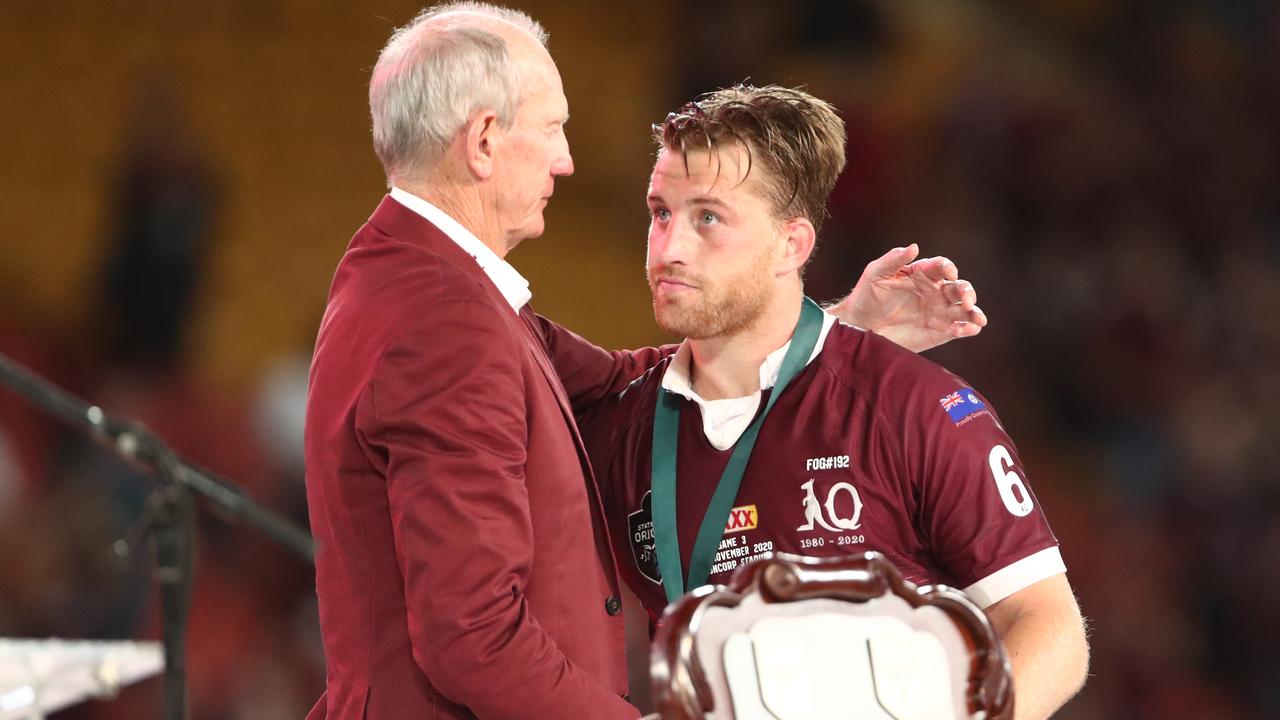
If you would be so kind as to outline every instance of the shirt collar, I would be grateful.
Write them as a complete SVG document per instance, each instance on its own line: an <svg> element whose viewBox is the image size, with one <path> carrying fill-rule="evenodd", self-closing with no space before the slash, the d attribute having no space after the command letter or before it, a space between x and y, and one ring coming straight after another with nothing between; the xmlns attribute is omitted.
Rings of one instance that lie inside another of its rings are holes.
<svg viewBox="0 0 1280 720"><path fill-rule="evenodd" d="M697 403L705 408L708 401L700 397L693 389L691 383L691 350L687 339L682 342L663 376L661 385L665 389ZM791 340L788 340L785 344L768 354L759 369L760 383L760 390L772 388L776 381ZM806 361L806 366L820 354L830 330L837 320L835 316L824 311L823 324L813 351Z"/></svg>
<svg viewBox="0 0 1280 720"><path fill-rule="evenodd" d="M393 186L390 191L390 197L433 224L475 260L517 314L531 298L530 284L515 268L500 257L461 224L433 204L398 187Z"/></svg>

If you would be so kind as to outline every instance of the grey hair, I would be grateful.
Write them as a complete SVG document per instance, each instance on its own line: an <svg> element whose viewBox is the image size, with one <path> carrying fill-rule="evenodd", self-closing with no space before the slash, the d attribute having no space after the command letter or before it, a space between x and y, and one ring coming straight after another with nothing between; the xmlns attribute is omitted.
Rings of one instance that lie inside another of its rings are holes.
<svg viewBox="0 0 1280 720"><path fill-rule="evenodd" d="M541 24L522 12L481 2L452 2L424 9L410 23L396 30L380 54L370 81L369 95L374 149L383 166L390 185L396 177L414 177L425 173L441 158L460 129L481 109L494 108L500 127L510 127L521 99L521 84L517 68L511 61L505 40L499 35L461 17L458 22L431 22L447 14L474 15L506 22L525 32L545 48L548 36Z"/></svg>

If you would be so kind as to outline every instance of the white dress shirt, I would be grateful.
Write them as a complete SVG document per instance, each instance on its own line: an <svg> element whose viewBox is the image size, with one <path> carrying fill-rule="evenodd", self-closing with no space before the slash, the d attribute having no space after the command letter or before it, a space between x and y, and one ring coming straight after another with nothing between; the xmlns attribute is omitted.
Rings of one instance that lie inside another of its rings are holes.
<svg viewBox="0 0 1280 720"><path fill-rule="evenodd" d="M458 222L433 204L402 189L392 186L390 196L405 207L426 219L443 232L465 252L473 257L517 314L531 298L529 282L513 267Z"/></svg>

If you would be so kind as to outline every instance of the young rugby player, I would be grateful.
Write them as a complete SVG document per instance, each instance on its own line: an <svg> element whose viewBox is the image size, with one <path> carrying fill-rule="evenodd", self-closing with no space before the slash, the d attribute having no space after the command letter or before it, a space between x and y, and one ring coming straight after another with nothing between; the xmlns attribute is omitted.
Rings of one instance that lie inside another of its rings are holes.
<svg viewBox="0 0 1280 720"><path fill-rule="evenodd" d="M579 420L600 485L621 573L656 620L665 605L696 585L726 582L735 569L770 550L820 556L878 550L914 583L960 587L987 611L1009 652L1014 668L1019 718L1047 717L1082 686L1087 666L1085 631L1056 540L1026 479L1016 448L987 400L947 370L878 336L841 323L803 296L802 272L814 249L828 197L844 164L845 128L829 104L799 90L741 86L712 93L670 115L654 130L659 149L648 192L650 216L647 267L656 320L664 330L686 338L675 354L662 360L621 394L593 407Z"/></svg>

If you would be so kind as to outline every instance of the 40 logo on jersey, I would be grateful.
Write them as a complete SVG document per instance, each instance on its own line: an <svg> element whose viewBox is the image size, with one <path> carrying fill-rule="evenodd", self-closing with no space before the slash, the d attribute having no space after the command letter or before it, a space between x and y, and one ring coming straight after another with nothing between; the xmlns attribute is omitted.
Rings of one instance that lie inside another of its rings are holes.
<svg viewBox="0 0 1280 720"><path fill-rule="evenodd" d="M820 502L814 487L816 480L810 479L800 487L806 494L803 502L805 510L805 524L796 529L801 532L810 532L815 530L815 525L831 532L853 531L860 527L863 504L857 489L848 482L838 482L831 486L824 502ZM852 499L852 512L846 516L836 511L837 502L843 492Z"/></svg>

